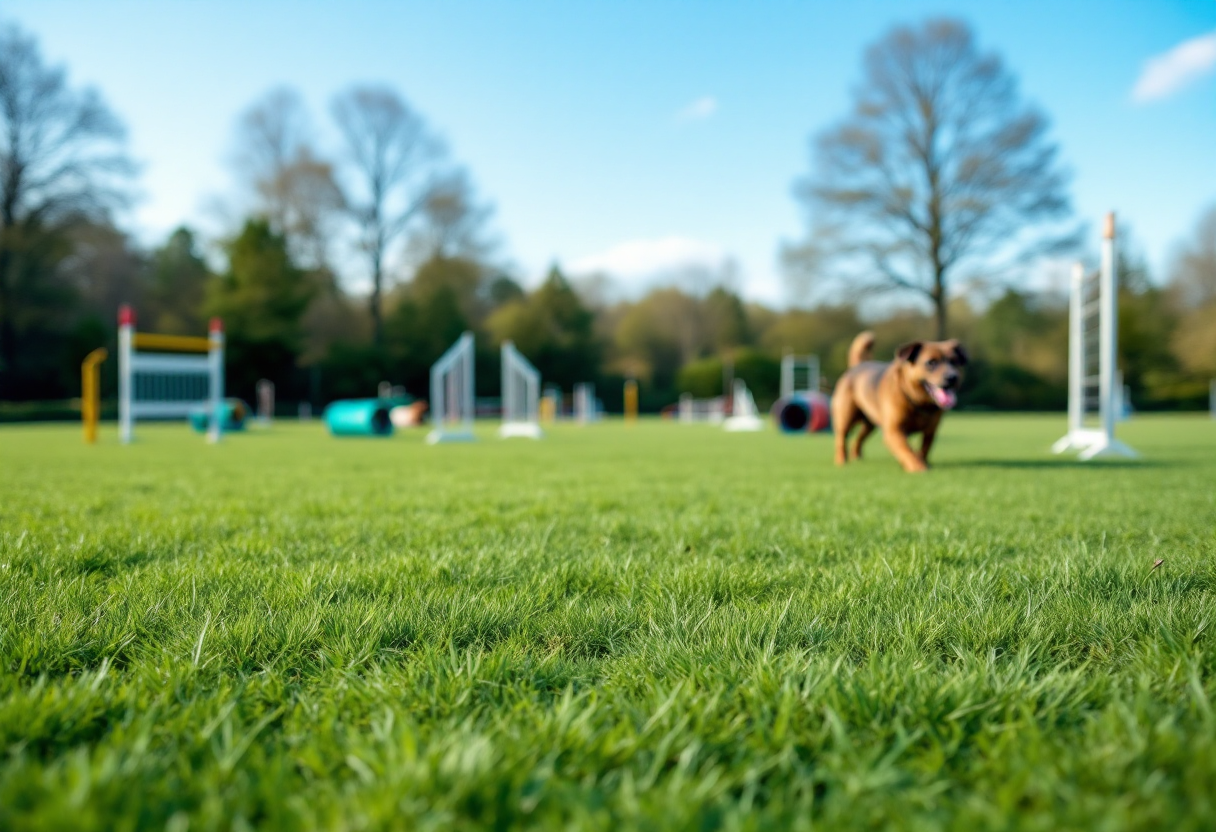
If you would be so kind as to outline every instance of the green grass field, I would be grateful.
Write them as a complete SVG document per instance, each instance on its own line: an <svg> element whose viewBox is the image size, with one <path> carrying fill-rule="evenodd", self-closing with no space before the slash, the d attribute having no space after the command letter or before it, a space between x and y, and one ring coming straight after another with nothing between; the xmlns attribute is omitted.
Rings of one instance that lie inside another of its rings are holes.
<svg viewBox="0 0 1216 832"><path fill-rule="evenodd" d="M0 829L462 829L525 826L602 829L1210 829L1216 826L1216 423L1197 417L1142 417L1120 428L1142 461L1084 465L1046 453L1064 418L961 415L947 418L929 475L905 476L875 440L865 463L835 470L828 436L729 435L713 428L654 423L556 428L546 440L426 447L419 432L386 440L332 440L316 425L281 424L211 446L179 425L141 428L137 445L84 447L75 426L0 428Z"/></svg>

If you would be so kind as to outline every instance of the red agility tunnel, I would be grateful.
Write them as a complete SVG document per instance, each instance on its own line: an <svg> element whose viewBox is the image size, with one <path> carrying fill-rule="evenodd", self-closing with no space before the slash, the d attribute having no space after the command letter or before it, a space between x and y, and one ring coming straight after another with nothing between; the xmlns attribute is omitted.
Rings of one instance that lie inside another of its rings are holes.
<svg viewBox="0 0 1216 832"><path fill-rule="evenodd" d="M773 405L772 414L778 428L784 433L797 433L820 432L830 430L830 398L824 394L811 392L780 399Z"/></svg>

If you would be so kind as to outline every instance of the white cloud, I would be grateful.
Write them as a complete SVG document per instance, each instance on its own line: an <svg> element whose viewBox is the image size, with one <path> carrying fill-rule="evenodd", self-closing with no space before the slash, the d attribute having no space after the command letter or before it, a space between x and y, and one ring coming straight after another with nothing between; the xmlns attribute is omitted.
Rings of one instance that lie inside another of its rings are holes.
<svg viewBox="0 0 1216 832"><path fill-rule="evenodd" d="M719 108L719 104L716 98L709 95L705 95L691 102L677 111L674 116L676 122L684 122L705 120L715 114Z"/></svg>
<svg viewBox="0 0 1216 832"><path fill-rule="evenodd" d="M695 269L720 270L728 261L728 256L722 247L717 244L680 236L668 236L661 238L624 241L601 252L575 259L569 265L570 272L576 274L602 273L631 282L648 279Z"/></svg>
<svg viewBox="0 0 1216 832"><path fill-rule="evenodd" d="M1132 100L1137 103L1146 103L1169 97L1191 83L1216 69L1216 31L1183 42L1164 53L1146 60L1142 71L1131 93Z"/></svg>

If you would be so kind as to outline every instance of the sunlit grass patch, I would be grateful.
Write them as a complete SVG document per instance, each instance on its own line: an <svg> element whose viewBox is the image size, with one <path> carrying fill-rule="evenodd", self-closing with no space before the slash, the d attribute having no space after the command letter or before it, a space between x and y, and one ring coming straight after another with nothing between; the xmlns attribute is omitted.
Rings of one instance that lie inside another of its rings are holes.
<svg viewBox="0 0 1216 832"><path fill-rule="evenodd" d="M827 436L737 435L671 424L559 426L547 439L429 448L417 433L386 440L333 441L317 427L283 424L212 447L180 427L143 428L137 445L82 447L74 429L21 427L0 429L0 828L277 828L572 826L590 828L978 828L1210 828L1216 813L1213 620L1216 616L1216 425L1202 419L1141 417L1120 429L1145 458L1137 463L1082 465L1046 453L1063 419L956 415L947 420L928 476L905 476L877 445L864 464L834 469Z"/></svg>

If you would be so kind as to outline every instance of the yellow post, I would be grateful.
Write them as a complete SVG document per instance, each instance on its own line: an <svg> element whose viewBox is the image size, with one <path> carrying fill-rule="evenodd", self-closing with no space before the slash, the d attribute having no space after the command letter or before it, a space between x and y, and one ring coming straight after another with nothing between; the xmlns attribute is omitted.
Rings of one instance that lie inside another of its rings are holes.
<svg viewBox="0 0 1216 832"><path fill-rule="evenodd" d="M553 424L555 421L555 403L553 397L546 395L541 397L539 404L539 419L542 424Z"/></svg>
<svg viewBox="0 0 1216 832"><path fill-rule="evenodd" d="M84 441L89 444L96 444L100 409L100 365L108 355L104 348L98 348L88 354L82 363L82 392L81 403Z"/></svg>
<svg viewBox="0 0 1216 832"><path fill-rule="evenodd" d="M637 422L638 412L638 388L636 380L629 379L625 382L624 391L624 419L627 425Z"/></svg>

